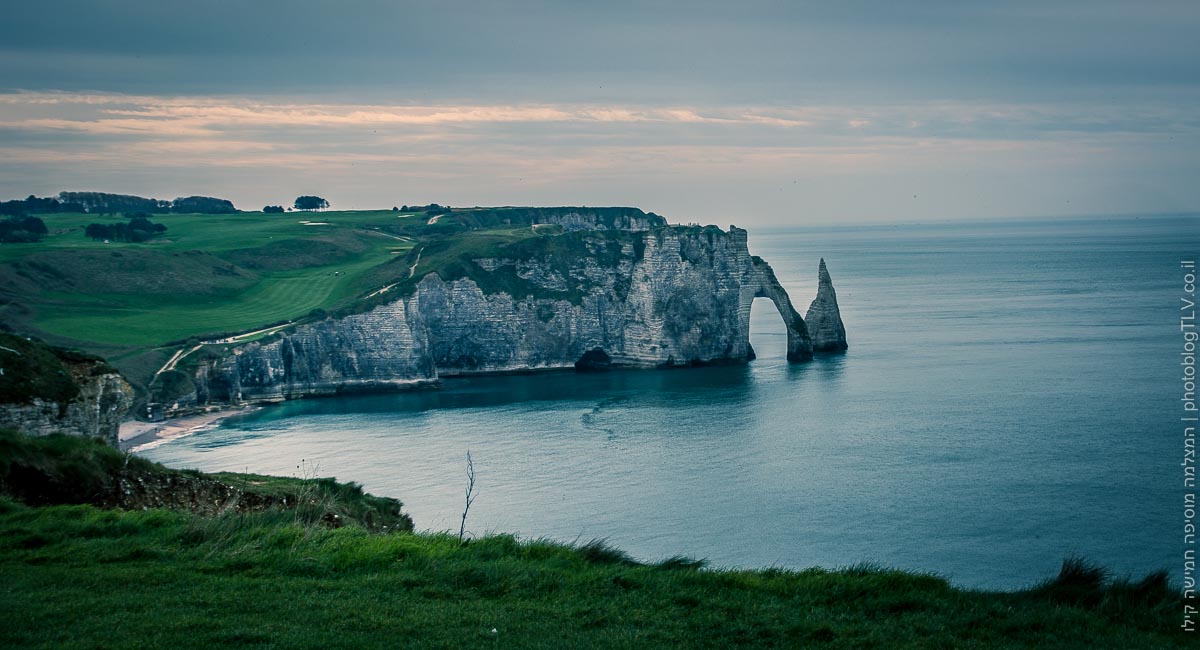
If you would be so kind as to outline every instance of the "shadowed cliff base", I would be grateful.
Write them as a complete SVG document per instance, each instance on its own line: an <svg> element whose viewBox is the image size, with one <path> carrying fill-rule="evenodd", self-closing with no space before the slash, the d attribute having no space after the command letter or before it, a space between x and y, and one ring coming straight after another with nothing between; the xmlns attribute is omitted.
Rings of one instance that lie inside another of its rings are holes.
<svg viewBox="0 0 1200 650"><path fill-rule="evenodd" d="M601 348L595 348L584 353L579 360L575 362L574 367L577 371L585 371L606 370L612 368L612 358Z"/></svg>

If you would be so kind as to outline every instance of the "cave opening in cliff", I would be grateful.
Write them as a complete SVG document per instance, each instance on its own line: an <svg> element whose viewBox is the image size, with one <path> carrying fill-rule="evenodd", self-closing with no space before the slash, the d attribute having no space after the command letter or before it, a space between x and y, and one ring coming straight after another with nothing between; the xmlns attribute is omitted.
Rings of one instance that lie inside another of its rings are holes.
<svg viewBox="0 0 1200 650"><path fill-rule="evenodd" d="M584 353L575 363L575 367L577 371L589 371L606 370L610 368L612 364L611 356L604 350L598 347Z"/></svg>
<svg viewBox="0 0 1200 650"><path fill-rule="evenodd" d="M781 315L771 299L763 297L759 297L754 300L751 306L751 312L749 328L751 348L751 359L787 360L787 330Z"/></svg>

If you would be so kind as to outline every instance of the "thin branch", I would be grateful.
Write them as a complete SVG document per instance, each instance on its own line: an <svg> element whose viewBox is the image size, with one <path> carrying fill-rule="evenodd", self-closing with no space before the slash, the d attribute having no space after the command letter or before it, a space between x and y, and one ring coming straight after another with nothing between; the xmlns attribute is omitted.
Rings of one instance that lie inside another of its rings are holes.
<svg viewBox="0 0 1200 650"><path fill-rule="evenodd" d="M469 510L475 498L474 492L475 480L475 472L472 457L469 449L466 454L468 483L465 492L465 505L460 526L459 539L460 544L463 540L465 532L465 524Z"/></svg>

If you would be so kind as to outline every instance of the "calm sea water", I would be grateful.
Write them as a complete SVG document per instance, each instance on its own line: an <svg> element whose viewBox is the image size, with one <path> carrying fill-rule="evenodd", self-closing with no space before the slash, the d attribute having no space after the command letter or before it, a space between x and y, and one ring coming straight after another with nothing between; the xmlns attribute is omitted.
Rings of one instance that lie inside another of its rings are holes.
<svg viewBox="0 0 1200 650"><path fill-rule="evenodd" d="M601 538L645 561L682 554L706 558L716 566L838 567L866 561L942 575L973 588L1020 588L1052 575L1065 555L1080 554L1124 573L1182 569L1182 448L1178 316L1182 258L1200 255L1200 218L1151 218L751 231L751 248L770 262L797 304L806 306L815 293L818 257L825 256L836 286L851 347L848 353L788 366L782 322L765 299L754 304L752 342L760 358L743 367L588 374L559 373L446 381L440 390L302 401L270 408L141 453L171 466L291 475L332 475L403 500L421 529L457 530L465 484L465 454L471 450L479 480L467 530L477 535L500 531L569 541Z"/></svg>

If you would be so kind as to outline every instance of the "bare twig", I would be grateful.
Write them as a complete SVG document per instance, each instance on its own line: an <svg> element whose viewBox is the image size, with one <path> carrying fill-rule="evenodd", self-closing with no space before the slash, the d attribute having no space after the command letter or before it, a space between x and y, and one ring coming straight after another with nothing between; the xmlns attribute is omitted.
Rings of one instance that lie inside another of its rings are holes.
<svg viewBox="0 0 1200 650"><path fill-rule="evenodd" d="M462 543L465 532L465 524L469 510L475 498L474 492L475 478L475 474L472 457L469 449L466 456L467 462L467 471L468 483L465 492L465 505L460 526L459 539Z"/></svg>

